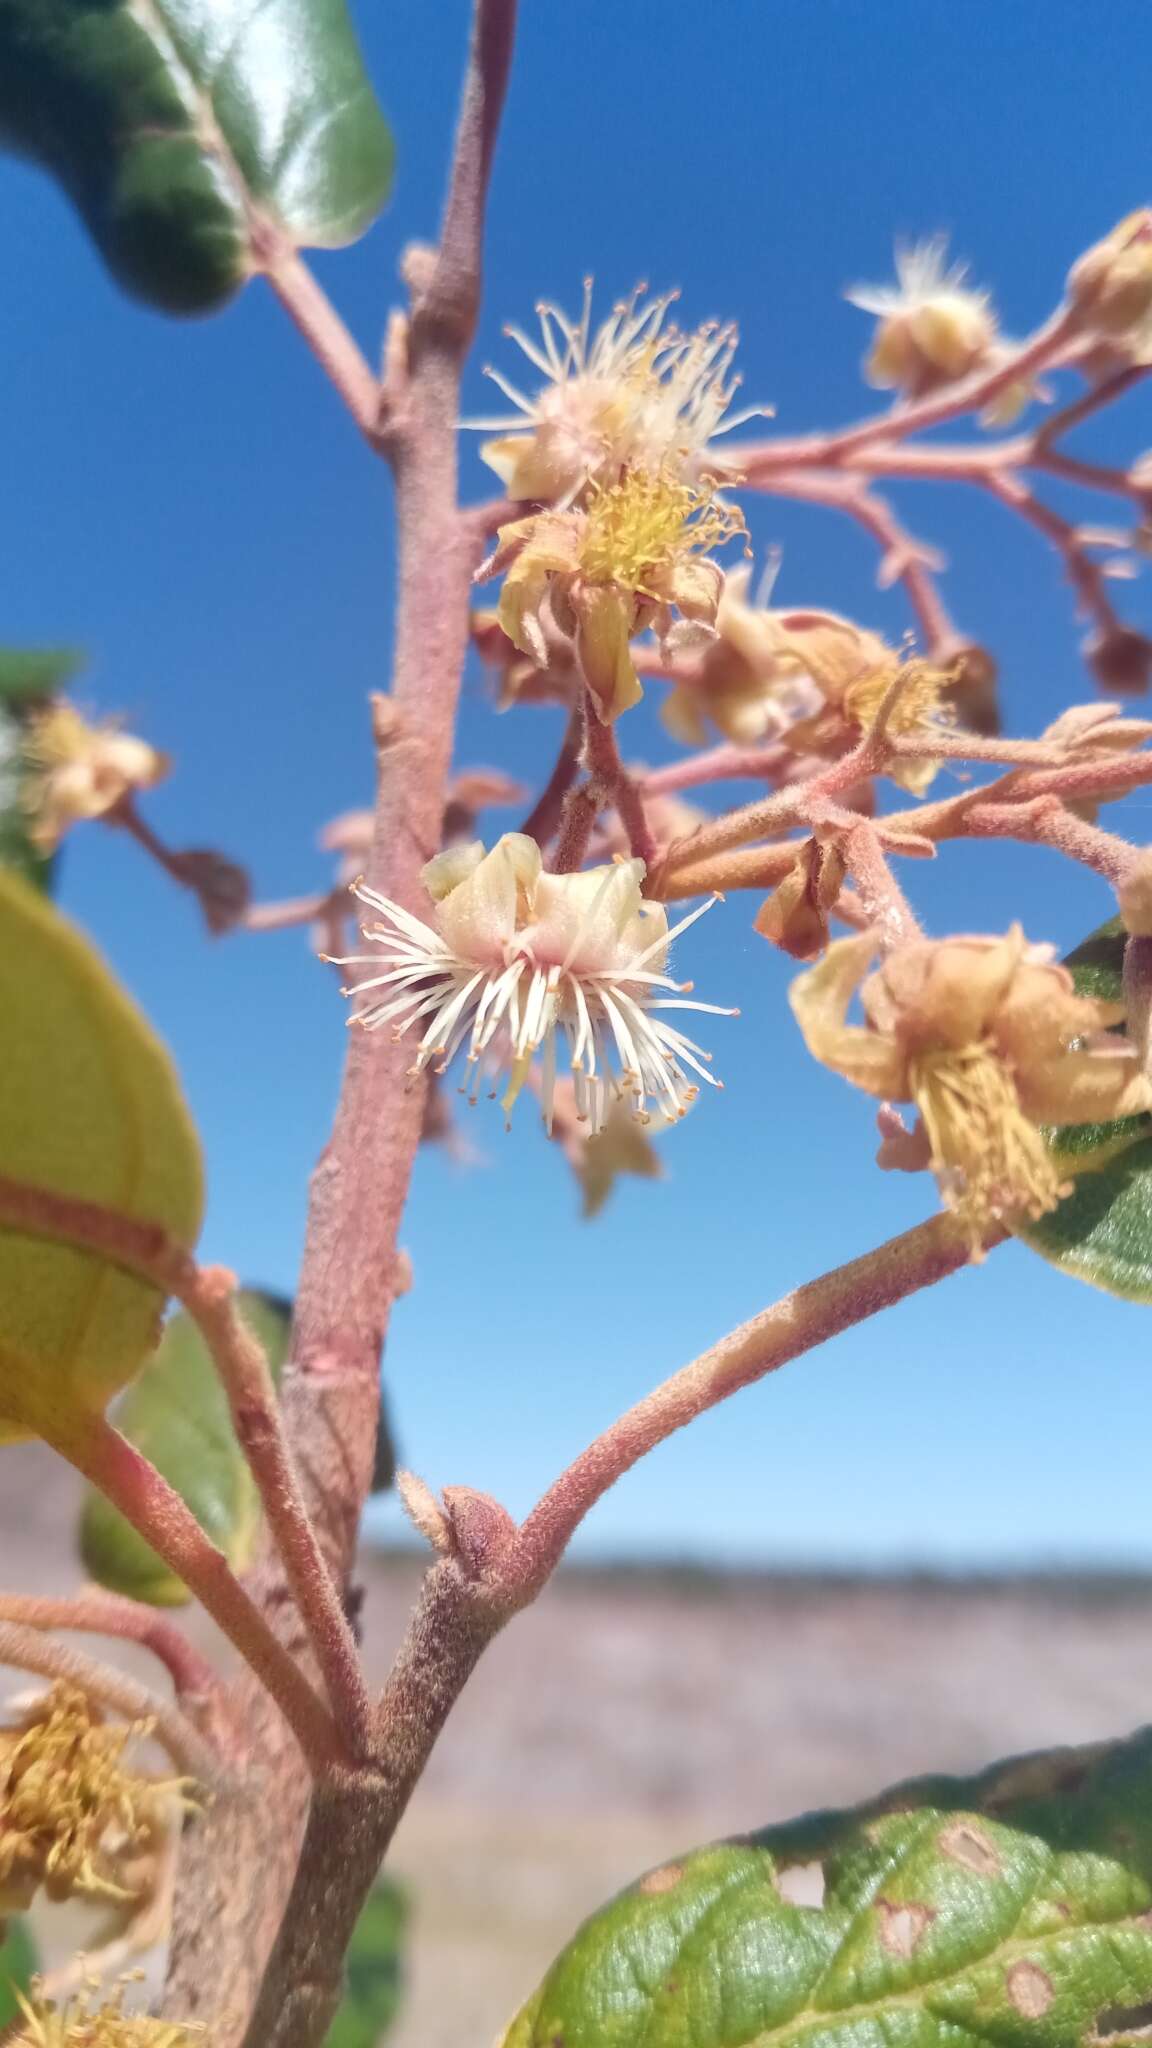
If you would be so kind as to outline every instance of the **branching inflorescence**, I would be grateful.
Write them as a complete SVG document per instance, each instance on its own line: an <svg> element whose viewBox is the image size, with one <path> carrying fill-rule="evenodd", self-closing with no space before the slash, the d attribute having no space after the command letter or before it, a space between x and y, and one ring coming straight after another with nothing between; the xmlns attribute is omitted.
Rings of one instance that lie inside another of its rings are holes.
<svg viewBox="0 0 1152 2048"><path fill-rule="evenodd" d="M251 1572L217 1550L174 1490L101 1414L56 1417L42 1429L202 1601L247 1662L244 1680L225 1685L176 1631L106 1599L0 1601L0 1654L54 1683L1 1738L11 1796L0 1826L0 1902L46 1888L130 1893L131 1857L164 1834L166 1802L197 1813L176 1905L168 2022L137 2026L120 2004L26 2007L22 2041L182 2042L206 2012L217 2047L312 2048L326 2036L351 1927L445 1717L489 1639L541 1589L587 1509L640 1457L698 1414L853 1323L958 1269L1073 1198L1078 1175L1148 1128L1151 859L1097 822L1098 808L1152 782L1152 723L1109 701L1072 708L1035 738L1000 737L993 658L953 625L941 596L939 556L895 517L885 484L926 479L977 486L1056 548L1089 626L1084 655L1106 692L1134 696L1152 679L1152 642L1115 612L1109 586L1150 543L1152 473L1146 460L1120 471L1065 452L1066 435L1132 388L1152 366L1152 211L1135 214L1073 265L1061 305L1022 343L1001 335L992 302L932 243L900 253L898 287L851 293L877 321L866 368L893 405L839 431L731 442L757 411L735 411L734 329L676 326L672 295L634 293L594 327L590 286L576 319L545 303L537 339L510 328L531 369L531 392L494 373L514 412L477 422L504 497L462 511L454 482L460 380L478 305L484 201L513 39L513 0L481 0L442 239L405 259L410 304L393 318L379 380L298 258L268 252L265 274L397 486L400 590L394 687L373 704L378 802L326 829L337 872L309 898L251 906L244 874L209 849L168 849L137 807L170 765L152 746L49 701L28 717L24 765L30 837L43 855L82 820L123 830L198 898L213 932L311 926L321 956L355 971L352 1045L335 1131L315 1181L291 1356L280 1397L226 1272L201 1268L167 1232L67 1192L0 1179L0 1227L26 1242L63 1244L182 1303L214 1364L265 1515L266 1546ZM483 1492L404 1479L403 1500L437 1556L382 1696L369 1695L344 1598L369 1465L380 1342L401 1270L395 1241L416 1146L451 1124L435 1082L458 1061L468 1094L496 1093L507 1115L527 1087L598 1209L617 1171L656 1172L650 1134L680 1120L712 1077L709 1056L668 1013L724 1011L672 976L669 952L720 892L749 892L754 930L802 964L791 1003L807 1051L880 1102L881 1166L935 1174L944 1212L754 1317L619 1418L552 1484L522 1525ZM1114 890L1120 921L1116 998L1080 988L1038 934L924 935L898 870L955 838L1037 843L1089 867ZM916 635L906 647L831 609L779 606L739 552L752 492L825 506L857 522L881 550L880 582L904 588ZM528 794L498 770L448 776L457 694L470 639L497 677L500 706L561 702L565 735L546 787ZM141 1643L165 1663L178 1697L165 1704L54 1643L71 1626ZM677 755L653 769L628 756L629 713L651 688ZM1073 523L1042 495L1051 478L1120 503L1119 526ZM178 1779L130 1778L121 1752L144 1730L178 1761ZM496 805L528 809L486 852L476 820ZM941 800L929 796L941 763L962 764L971 779ZM983 432L952 444L924 433L969 420ZM750 802L715 807L732 781L761 786ZM261 1897L227 1917L259 1872ZM494 604L475 604L475 586L500 581ZM202 1981L207 1926L217 1982ZM1059 376L1083 387L1057 406ZM705 899L670 924L667 905Z"/></svg>

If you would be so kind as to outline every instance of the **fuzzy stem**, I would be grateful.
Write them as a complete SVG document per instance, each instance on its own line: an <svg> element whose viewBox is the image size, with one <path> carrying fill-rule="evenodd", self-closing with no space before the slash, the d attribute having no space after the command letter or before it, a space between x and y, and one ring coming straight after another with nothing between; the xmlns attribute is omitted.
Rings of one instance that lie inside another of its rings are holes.
<svg viewBox="0 0 1152 2048"><path fill-rule="evenodd" d="M709 1408L798 1355L969 1262L969 1239L950 1216L939 1216L797 1291L734 1332L619 1419L552 1486L520 1529L501 1532L481 1577L471 1577L458 1559L446 1559L429 1571L382 1697L378 1716L385 1739L376 1776L346 1778L335 1771L317 1788L290 1906L244 2048L311 2048L328 2027L340 1988L333 1962L348 1940L360 1906L449 1713L487 1644L512 1615L535 1598L561 1559L571 1535L596 1500L649 1450Z"/></svg>
<svg viewBox="0 0 1152 2048"><path fill-rule="evenodd" d="M180 1769L206 1788L214 1787L221 1775L221 1759L184 1713L130 1677L60 1643L38 1628L23 1626L14 1621L0 1619L0 1663L58 1682L74 1685L131 1721L150 1722L156 1737Z"/></svg>
<svg viewBox="0 0 1152 2048"><path fill-rule="evenodd" d="M557 758L548 781L532 809L519 829L528 836L534 838L542 848L546 846L559 828L566 799L578 772L583 730L581 709L578 705L571 711Z"/></svg>
<svg viewBox="0 0 1152 2048"><path fill-rule="evenodd" d="M0 1620L43 1631L60 1629L99 1635L136 1643L151 1652L167 1668L179 1696L209 1698L221 1684L217 1672L180 1631L145 1604L93 1589L68 1598L0 1594Z"/></svg>
<svg viewBox="0 0 1152 2048"><path fill-rule="evenodd" d="M378 785L368 884L411 909L421 906L419 870L438 849L459 688L469 642L469 607L477 544L475 526L457 508L457 427L460 377L479 303L485 194L511 60L516 0L475 0L472 43L439 249L410 251L406 266L413 299L406 331L396 327L387 408L377 442L394 470L399 563L394 666L387 720L377 719ZM423 1119L423 1091L409 1083L407 1053L385 1035L360 1032L351 1041L334 1129L313 1178L290 1361L282 1382L281 1412L314 1524L337 1586L347 1579L371 1474L379 1399L379 1361L396 1275L395 1243ZM216 2048L229 2048L243 2036L275 1937L261 2010L296 2015L308 1989L296 1977L302 1915L313 1909L294 1889L308 1791L257 1696L242 1694L234 1704L249 1746L276 1797L211 1812L187 1838L177 1890L166 2011L209 2021ZM267 1559L257 1568L253 1590L269 1612L282 1609L283 1585ZM328 1937L325 1976L338 1972L340 1929ZM322 2009L295 2038L319 2042L325 2030ZM262 2031L261 2048L277 2042L278 2019Z"/></svg>
<svg viewBox="0 0 1152 2048"><path fill-rule="evenodd" d="M260 1494L267 1521L304 1623L341 1731L353 1754L366 1754L370 1745L371 1707L356 1644L335 1585L308 1516L282 1424L276 1391L263 1349L238 1312L234 1277L222 1269L200 1269L181 1297L200 1328L227 1393L234 1426Z"/></svg>
<svg viewBox="0 0 1152 2048"><path fill-rule="evenodd" d="M304 1675L182 1499L156 1469L101 1414L73 1419L45 1440L107 1498L188 1587L247 1662L278 1705L313 1768L319 1771L340 1751L332 1718Z"/></svg>
<svg viewBox="0 0 1152 2048"><path fill-rule="evenodd" d="M820 1343L967 1265L970 1254L968 1235L952 1216L941 1213L875 1250L803 1286L750 1320L658 1387L616 1421L553 1484L525 1521L503 1563L502 1576L528 1597L549 1579L580 1522L608 1489L645 1455L695 1418ZM1001 1241L1005 1233L998 1230L985 1241L988 1246Z"/></svg>
<svg viewBox="0 0 1152 2048"><path fill-rule="evenodd" d="M272 257L264 270L268 283L362 431L371 438L375 432L380 395L380 384L342 319L301 257L287 245Z"/></svg>

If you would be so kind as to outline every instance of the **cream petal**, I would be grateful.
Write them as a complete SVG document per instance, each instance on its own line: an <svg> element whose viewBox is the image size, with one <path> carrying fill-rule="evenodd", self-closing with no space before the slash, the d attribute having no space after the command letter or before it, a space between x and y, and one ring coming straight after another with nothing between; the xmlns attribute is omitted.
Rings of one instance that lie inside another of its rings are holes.
<svg viewBox="0 0 1152 2048"><path fill-rule="evenodd" d="M434 856L421 870L421 883L434 902L440 902L471 875L484 857L485 851L483 843L478 840L469 844L451 847Z"/></svg>
<svg viewBox="0 0 1152 2048"><path fill-rule="evenodd" d="M902 1055L893 1040L885 1035L846 1023L848 1007L877 948L871 933L832 942L820 963L794 979L789 990L789 1001L809 1051L814 1057L869 1093L883 1098L908 1099L907 1079Z"/></svg>
<svg viewBox="0 0 1152 2048"><path fill-rule="evenodd" d="M444 940L462 960L488 964L503 959L505 949L515 940L518 910L522 911L534 878L525 848L532 847L538 873L540 860L539 849L522 835L505 835L460 884L436 906L436 923Z"/></svg>

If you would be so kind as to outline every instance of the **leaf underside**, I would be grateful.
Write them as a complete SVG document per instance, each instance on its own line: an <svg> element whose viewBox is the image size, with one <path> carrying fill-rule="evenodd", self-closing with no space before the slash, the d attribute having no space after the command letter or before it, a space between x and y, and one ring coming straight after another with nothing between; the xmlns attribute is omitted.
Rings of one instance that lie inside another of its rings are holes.
<svg viewBox="0 0 1152 2048"><path fill-rule="evenodd" d="M0 870L0 1016L3 1020L3 1056L0 1060L0 1172L35 1189L83 1200L163 1230L176 1244L191 1250L199 1231L203 1197L200 1150L171 1060L146 1020L86 939L28 884ZM0 1229L0 1441L38 1433L53 1441L80 1417L98 1412L130 1381L154 1345L163 1296L155 1286L89 1252L6 1227Z"/></svg>
<svg viewBox="0 0 1152 2048"><path fill-rule="evenodd" d="M697 1851L639 1881L584 1925L504 2037L502 2048L1094 2048L1147 2040L1152 2017L1152 1729L1125 1742L1013 1759L970 1779L943 1777L914 1780L855 1810L821 1813Z"/></svg>
<svg viewBox="0 0 1152 2048"><path fill-rule="evenodd" d="M287 246L342 246L363 234L386 200L392 171L392 140L364 68L345 0L0 0L0 141L41 163L68 192L114 276L125 289L169 313L205 313L226 301L259 263L269 236Z"/></svg>
<svg viewBox="0 0 1152 2048"><path fill-rule="evenodd" d="M153 1464L183 1498L208 1536L237 1570L247 1564L259 1515L255 1484L236 1439L223 1386L195 1323L182 1311L171 1317L155 1354L118 1404L114 1418L118 1428ZM190 1597L185 1586L115 1508L96 1489L89 1489L80 1521L80 1548L84 1565L93 1578L108 1589L157 1606L183 1605ZM281 1299L245 1289L238 1298L242 1315L259 1339L276 1378L288 1354L291 1306Z"/></svg>

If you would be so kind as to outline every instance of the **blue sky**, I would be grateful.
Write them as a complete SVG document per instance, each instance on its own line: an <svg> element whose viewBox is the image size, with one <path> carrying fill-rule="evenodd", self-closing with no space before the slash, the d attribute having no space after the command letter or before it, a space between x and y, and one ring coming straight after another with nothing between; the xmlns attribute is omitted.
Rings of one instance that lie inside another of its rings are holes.
<svg viewBox="0 0 1152 2048"><path fill-rule="evenodd" d="M526 13L493 193L486 309L467 403L490 410L479 364L512 360L499 332L544 293L574 305L587 270L605 302L640 279L682 287L685 318L736 317L748 397L775 405L782 432L846 421L873 404L858 376L868 323L838 296L853 280L888 276L892 237L948 229L1016 333L1047 312L1077 251L1151 194L1145 125L1130 85L1152 54L1152 26L1136 13L1105 36L1090 0L942 2L621 0L614 8L552 3ZM251 866L261 896L302 892L328 875L314 838L324 820L370 795L366 692L386 683L393 583L388 485L272 301L258 286L213 321L176 325L118 297L58 192L32 169L0 167L4 639L80 643L91 652L85 694L176 754L179 771L147 807L173 844L215 844ZM465 1173L436 1152L422 1155L404 1233L418 1284L396 1312L386 1367L404 1457L431 1481L485 1486L518 1512L600 1425L664 1374L781 1292L926 1214L931 1183L876 1171L871 1104L807 1060L785 1014L788 966L749 930L753 902L733 898L692 931L678 959L708 999L740 1003L739 1020L709 1020L724 1092L665 1142L666 1182L625 1185L598 1223L580 1225L574 1185L527 1112L508 1138L494 1109L467 1125L485 1164ZM1014 1247L789 1369L667 1446L601 1504L584 1549L851 1563L1152 1560L1146 1470L1152 1411L1148 1311L1105 1299ZM302 1237L307 1173L327 1130L344 1046L340 998L295 934L208 943L192 906L116 836L93 829L68 849L63 892L174 1048L209 1154L211 1203L203 1250L256 1281L291 1290ZM399 177L391 212L363 244L315 266L367 349L375 349L405 240L434 233L466 30L465 0L394 0L361 8L364 45L398 135ZM951 556L951 609L1002 661L1008 730L1026 734L1089 694L1057 563L993 506L938 489L897 493L903 511ZM1013 917L1064 948L1111 912L1104 885L1038 851L961 847L907 877L931 930L997 928ZM782 544L781 600L828 605L901 633L900 601L877 593L869 544L829 515L767 502L752 508L756 546ZM555 710L494 716L479 672L468 677L457 757L540 779L558 742ZM1152 409L1141 395L1090 438L1113 457L1152 441ZM630 750L655 762L673 753L647 703L630 721ZM1151 798L1126 806L1126 830L1152 838ZM1136 622L1152 624L1146 585L1124 599ZM490 489L470 452L468 493Z"/></svg>

